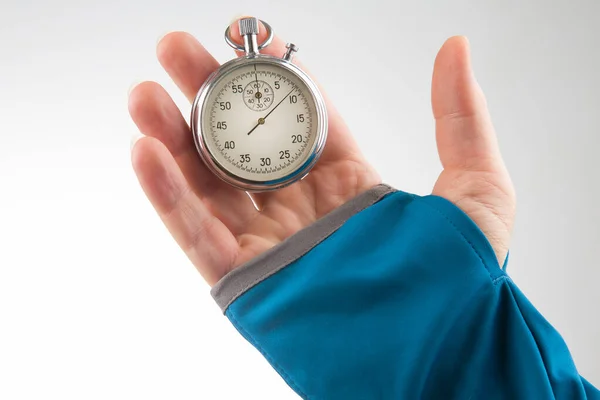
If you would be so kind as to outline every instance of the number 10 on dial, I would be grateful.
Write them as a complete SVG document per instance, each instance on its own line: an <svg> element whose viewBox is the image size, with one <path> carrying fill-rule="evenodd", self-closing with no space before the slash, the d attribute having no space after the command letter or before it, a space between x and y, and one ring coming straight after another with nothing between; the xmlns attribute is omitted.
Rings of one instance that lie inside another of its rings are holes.
<svg viewBox="0 0 600 400"><path fill-rule="evenodd" d="M240 32L244 38L244 46L238 45L231 40L228 27L225 33L226 40L232 47L245 52L245 56L230 61L222 65L202 86L193 104L191 120L192 133L200 156L211 172L229 184L246 191L255 192L279 189L302 179L314 166L323 151L327 134L327 115L324 101L315 83L299 68L291 62L293 54L297 49L295 45L288 43L288 50L281 58L260 54L259 50L270 44L273 34L269 25L263 22L268 32L268 39L259 46L257 42L258 19L248 18L239 21Z"/></svg>

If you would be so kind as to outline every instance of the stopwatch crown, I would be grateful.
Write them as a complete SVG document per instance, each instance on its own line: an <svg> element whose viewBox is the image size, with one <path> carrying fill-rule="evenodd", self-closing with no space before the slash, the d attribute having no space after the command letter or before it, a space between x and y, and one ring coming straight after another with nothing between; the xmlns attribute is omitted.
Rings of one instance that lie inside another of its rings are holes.
<svg viewBox="0 0 600 400"><path fill-rule="evenodd" d="M240 44L233 41L231 37L230 24L225 31L225 41L233 48L238 51L244 51L247 56L254 56L258 55L260 50L261 50L270 44L273 38L273 32L271 26L267 23L254 17L247 17L239 20L238 23L240 34L243 40L243 45ZM267 36L265 40L260 44L257 43L257 39L259 31L259 22L262 24L266 31Z"/></svg>
<svg viewBox="0 0 600 400"><path fill-rule="evenodd" d="M238 23L241 36L250 35L259 35L259 26L258 19L253 17L249 18L244 18L240 19Z"/></svg>

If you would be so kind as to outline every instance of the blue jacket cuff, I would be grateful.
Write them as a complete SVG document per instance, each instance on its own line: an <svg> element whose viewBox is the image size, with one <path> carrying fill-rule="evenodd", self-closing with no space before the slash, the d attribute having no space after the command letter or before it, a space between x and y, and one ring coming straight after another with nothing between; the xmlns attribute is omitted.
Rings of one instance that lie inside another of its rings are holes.
<svg viewBox="0 0 600 400"><path fill-rule="evenodd" d="M577 399L600 398L600 393L579 375L564 340L524 296L499 265L491 245L476 224L456 206L441 197L413 195L380 185L359 196L274 248L224 277L212 290L213 297L235 327L268 361L298 395L306 399L466 399L470 398L501 399Z"/></svg>

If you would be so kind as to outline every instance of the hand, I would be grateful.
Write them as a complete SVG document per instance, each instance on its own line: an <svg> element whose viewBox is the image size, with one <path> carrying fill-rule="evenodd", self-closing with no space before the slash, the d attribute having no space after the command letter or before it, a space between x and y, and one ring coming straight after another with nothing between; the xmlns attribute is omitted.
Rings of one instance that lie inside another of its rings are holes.
<svg viewBox="0 0 600 400"><path fill-rule="evenodd" d="M381 182L380 177L364 158L339 114L328 101L329 135L321 160L305 179L277 192L257 194L252 199L244 192L230 187L209 172L197 155L188 124L166 91L155 82L143 82L130 92L129 111L133 120L144 135L132 148L132 164L144 191L171 234L209 284L213 285L228 272L272 247L347 201ZM472 218L487 236L501 263L507 254L515 206L513 188L501 158L483 96L471 72L467 42L464 38L455 37L448 40L441 49L435 63L432 96L439 154L444 168L432 192L452 201ZM191 102L204 81L220 64L188 33L173 32L164 37L156 47L159 62ZM285 52L285 43L276 37L264 53L279 56ZM241 42L236 22L232 27L232 36Z"/></svg>

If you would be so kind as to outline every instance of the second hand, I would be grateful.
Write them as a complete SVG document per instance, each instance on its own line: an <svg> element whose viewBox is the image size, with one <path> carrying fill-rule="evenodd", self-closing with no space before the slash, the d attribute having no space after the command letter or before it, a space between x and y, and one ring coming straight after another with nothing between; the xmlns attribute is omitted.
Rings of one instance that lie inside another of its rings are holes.
<svg viewBox="0 0 600 400"><path fill-rule="evenodd" d="M263 117L258 119L258 123L252 128L248 134L249 135L260 125L264 124L267 117L284 101L295 89L294 87L293 89L284 96L277 104L268 114Z"/></svg>

